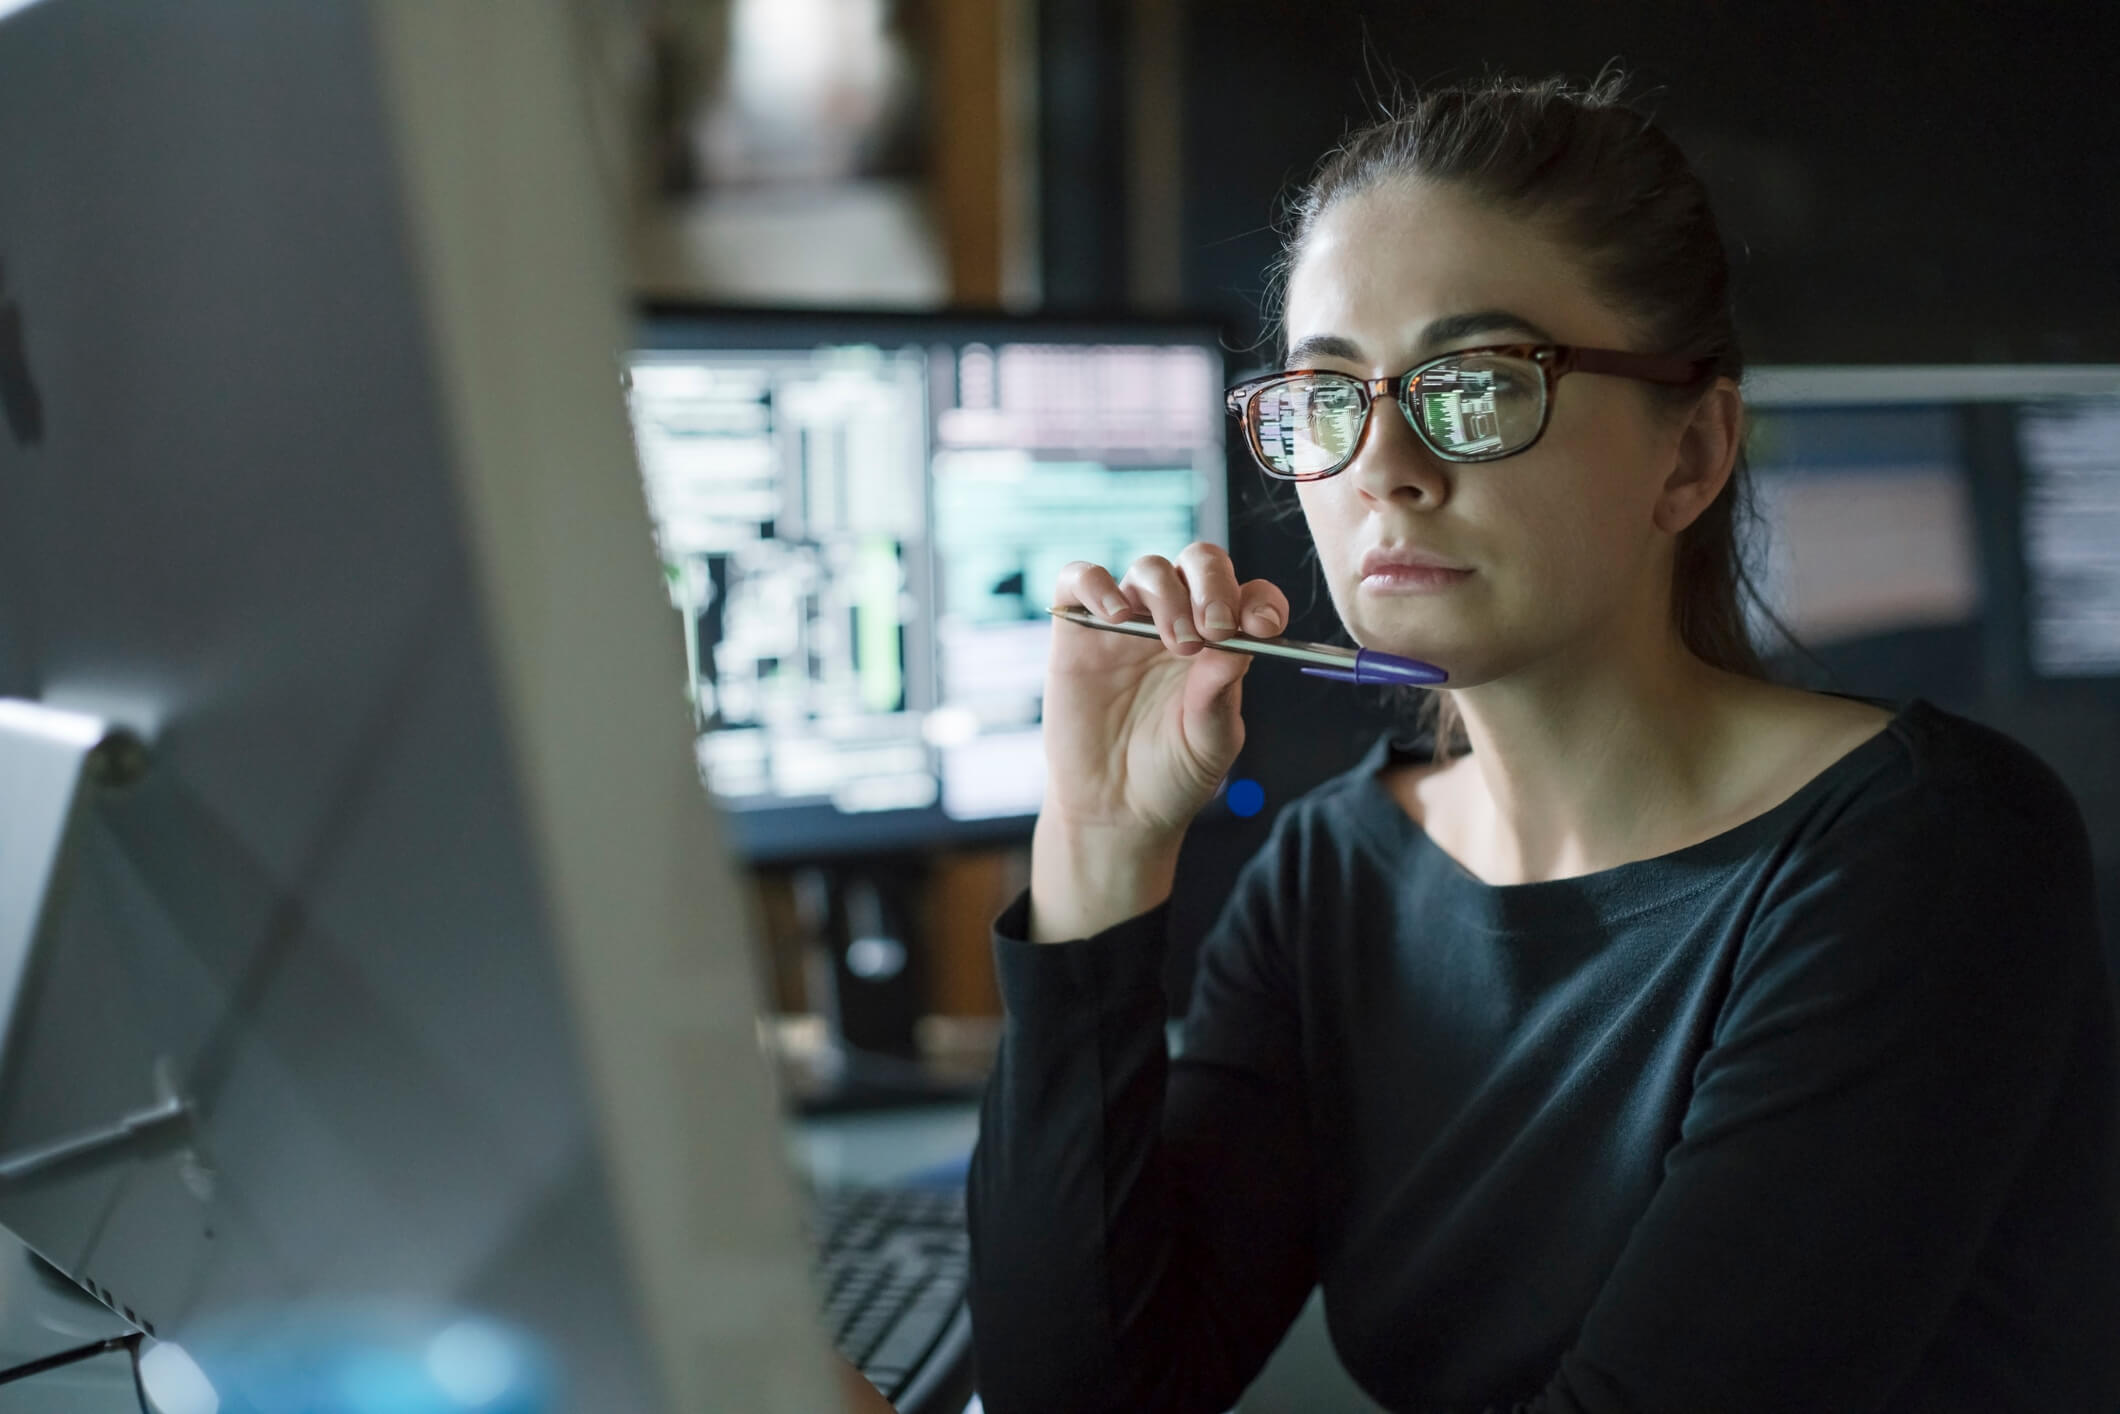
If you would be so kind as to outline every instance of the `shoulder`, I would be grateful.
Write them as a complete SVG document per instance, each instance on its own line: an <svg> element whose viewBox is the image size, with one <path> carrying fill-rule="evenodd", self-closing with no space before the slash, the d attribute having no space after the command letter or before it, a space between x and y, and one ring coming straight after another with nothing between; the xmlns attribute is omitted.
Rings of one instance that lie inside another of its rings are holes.
<svg viewBox="0 0 2120 1414"><path fill-rule="evenodd" d="M2088 850L2087 830L2071 793L2053 769L2027 747L1996 729L1916 699L1895 715L1880 737L1891 749L1882 753L1874 771L1850 782L1848 808L1865 828L1912 835L1936 842L1959 837L1970 848L1991 849L2005 845Z"/></svg>
<svg viewBox="0 0 2120 1414"><path fill-rule="evenodd" d="M2099 937L2088 837L2076 804L2057 775L2034 752L1994 729L1916 701L1900 712L1887 729L1798 801L1792 826L1763 845L1764 871L1735 931L1729 988L1716 1023L1717 1044L1783 1032L1843 1035L1852 1047L1906 1054L2046 1055L2106 997L2106 966Z"/></svg>
<svg viewBox="0 0 2120 1414"><path fill-rule="evenodd" d="M2099 960L2089 836L2074 800L2056 773L2029 749L1999 731L1917 700L1901 710L1883 731L1792 800L1788 829L1765 847L1774 856L1745 952L1759 959L1795 950L1832 952L1867 969L1913 968L1987 976L1993 962L2010 957L2058 983Z"/></svg>

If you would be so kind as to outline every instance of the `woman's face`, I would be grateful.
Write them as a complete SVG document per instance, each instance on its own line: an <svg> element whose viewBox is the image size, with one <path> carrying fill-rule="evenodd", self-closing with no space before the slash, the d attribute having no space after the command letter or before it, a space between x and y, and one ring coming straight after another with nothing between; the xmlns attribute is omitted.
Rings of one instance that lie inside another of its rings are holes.
<svg viewBox="0 0 2120 1414"><path fill-rule="evenodd" d="M1668 623L1670 536L1656 528L1654 510L1677 457L1680 426L1657 409L1646 386L1627 379L1573 372L1554 385L1547 431L1530 450L1488 464L1445 463L1420 444L1394 401L1377 400L1353 462L1336 476L1297 488L1340 617L1361 644L1442 665L1456 687L1477 686L1533 665L1571 646L1583 650ZM1640 349L1628 321L1600 300L1570 252L1527 223L1506 217L1446 187L1408 181L1345 198L1319 218L1291 274L1286 305L1289 365L1387 377L1451 349L1510 342L1549 342L1603 348ZM1385 562L1418 557L1470 572L1452 575L1393 572Z"/></svg>

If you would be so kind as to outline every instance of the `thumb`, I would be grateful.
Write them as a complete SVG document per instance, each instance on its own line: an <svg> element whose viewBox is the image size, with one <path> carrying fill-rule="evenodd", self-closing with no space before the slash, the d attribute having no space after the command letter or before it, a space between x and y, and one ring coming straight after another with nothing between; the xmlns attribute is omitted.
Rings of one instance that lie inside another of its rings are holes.
<svg viewBox="0 0 2120 1414"><path fill-rule="evenodd" d="M1250 655L1209 650L1197 654L1190 663L1182 694L1181 707L1185 739L1199 758L1220 767L1233 759L1242 745L1241 684L1253 661Z"/></svg>

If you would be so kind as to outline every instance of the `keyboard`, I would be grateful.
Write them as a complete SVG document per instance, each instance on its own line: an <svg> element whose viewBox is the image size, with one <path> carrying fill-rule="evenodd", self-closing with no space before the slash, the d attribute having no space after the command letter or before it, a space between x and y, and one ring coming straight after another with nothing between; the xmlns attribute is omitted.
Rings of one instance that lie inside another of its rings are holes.
<svg viewBox="0 0 2120 1414"><path fill-rule="evenodd" d="M902 1414L960 1414L972 1392L970 1321L964 1302L970 1258L961 1190L910 1188L843 1188L819 1193L812 1208L819 1278L824 1297L826 1327L838 1348Z"/></svg>

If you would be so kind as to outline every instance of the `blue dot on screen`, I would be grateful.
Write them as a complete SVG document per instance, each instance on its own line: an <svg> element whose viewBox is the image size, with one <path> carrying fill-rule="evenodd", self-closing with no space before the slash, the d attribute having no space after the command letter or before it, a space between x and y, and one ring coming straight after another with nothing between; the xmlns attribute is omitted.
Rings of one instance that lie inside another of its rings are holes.
<svg viewBox="0 0 2120 1414"><path fill-rule="evenodd" d="M1240 817L1247 818L1257 815L1263 809L1265 801L1265 791L1257 781L1247 778L1238 778L1227 784L1226 801L1231 812Z"/></svg>

